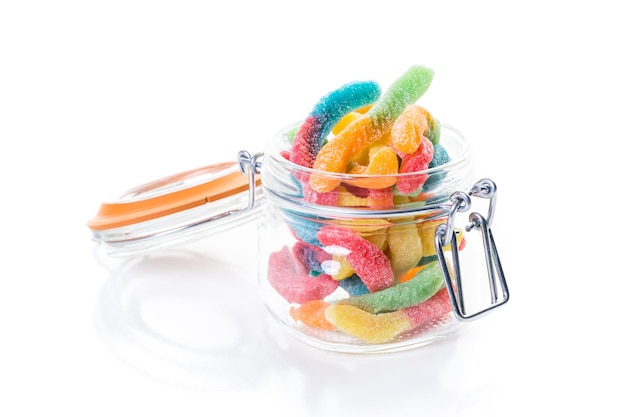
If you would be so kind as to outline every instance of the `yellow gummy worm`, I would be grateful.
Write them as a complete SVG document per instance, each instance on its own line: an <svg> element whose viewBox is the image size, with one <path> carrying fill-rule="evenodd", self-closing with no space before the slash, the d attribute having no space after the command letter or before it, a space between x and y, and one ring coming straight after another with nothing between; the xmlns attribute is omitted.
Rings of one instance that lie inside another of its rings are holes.
<svg viewBox="0 0 626 417"><path fill-rule="evenodd" d="M419 261L422 257L422 242L417 227L413 222L408 224L403 224L391 227L388 231L387 237L389 256L394 274L397 277L416 266Z"/></svg>
<svg viewBox="0 0 626 417"><path fill-rule="evenodd" d="M435 220L418 223L417 227L422 245L422 256L426 257L435 255L437 254L435 246L435 235L437 227L441 224L446 222L448 220ZM454 230L457 234L457 245L461 242L463 235L462 229ZM450 250L450 245L444 247L444 250Z"/></svg>
<svg viewBox="0 0 626 417"><path fill-rule="evenodd" d="M372 314L350 305L344 305L339 304L328 306L325 311L325 316L326 320L347 333L369 343L382 343L405 331L410 330L412 326L410 319L401 310L388 313Z"/></svg>

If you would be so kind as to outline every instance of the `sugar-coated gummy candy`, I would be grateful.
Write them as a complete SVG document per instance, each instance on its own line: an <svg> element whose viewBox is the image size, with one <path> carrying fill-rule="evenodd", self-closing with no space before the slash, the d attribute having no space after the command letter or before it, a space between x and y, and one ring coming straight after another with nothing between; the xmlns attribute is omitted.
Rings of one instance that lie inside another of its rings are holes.
<svg viewBox="0 0 626 417"><path fill-rule="evenodd" d="M347 114L364 106L374 102L379 98L381 93L379 85L372 81L348 83L329 93L320 99L295 135L291 150L291 162L311 168L323 142L332 130L333 126Z"/></svg>
<svg viewBox="0 0 626 417"><path fill-rule="evenodd" d="M434 155L434 148L430 140L424 137L422 139L418 148L414 153L406 156L402 161L399 172L402 174L416 173L427 169ZM420 189L428 178L428 174L423 173L421 174L415 174L407 176L399 176L396 185L397 189L402 193L407 194L411 193Z"/></svg>
<svg viewBox="0 0 626 417"><path fill-rule="evenodd" d="M413 327L417 326L439 317L446 315L452 311L452 307L447 288L442 288L433 296L424 302L407 308L404 311L405 315L409 318Z"/></svg>
<svg viewBox="0 0 626 417"><path fill-rule="evenodd" d="M331 275L334 280L339 281L343 280L353 275L354 271L352 267L347 259L345 255L336 253L331 255L331 259L326 261L322 264L323 270L329 275Z"/></svg>
<svg viewBox="0 0 626 417"><path fill-rule="evenodd" d="M293 247L293 253L302 264L310 271L321 273L325 272L323 271L322 264L332 258L332 256L318 247L298 240Z"/></svg>
<svg viewBox="0 0 626 417"><path fill-rule="evenodd" d="M422 256L422 247L420 235L415 224L411 223L396 225L389 229L387 235L387 239L389 256L393 272L395 276L399 276L417 265Z"/></svg>
<svg viewBox="0 0 626 417"><path fill-rule="evenodd" d="M449 155L444 147L440 144L434 144L433 146L434 150L432 159L428 166L429 169L438 167L447 163L450 161ZM438 171L430 174L428 178L425 182L423 186L423 191L426 192L433 189L444 179L446 175L446 171Z"/></svg>
<svg viewBox="0 0 626 417"><path fill-rule="evenodd" d="M410 329L411 327L411 322L408 317L400 312L394 312L379 314L372 314L350 305L344 305L338 304L328 306L325 311L325 318L331 323L342 331L368 343L382 343Z"/></svg>
<svg viewBox="0 0 626 417"><path fill-rule="evenodd" d="M389 287L394 283L394 275L392 270L390 261L384 253L372 243L356 234L353 230L344 227L334 226L324 226L318 232L318 240L328 249L335 247L347 252L346 256L355 273L359 276L369 290L373 292Z"/></svg>
<svg viewBox="0 0 626 417"><path fill-rule="evenodd" d="M290 316L296 321L300 321L308 326L324 330L332 330L336 327L325 318L325 310L330 304L321 300L311 300L297 307L290 307Z"/></svg>
<svg viewBox="0 0 626 417"><path fill-rule="evenodd" d="M368 112L347 126L333 139L320 149L313 166L316 170L339 173L345 173L350 160L361 151L379 139L390 130L393 123L402 112L405 107L413 103L426 92L432 80L434 73L429 67L415 66L410 68L394 82ZM337 187L341 181L332 178L313 173L310 178L311 186L318 191L327 192Z"/></svg>
<svg viewBox="0 0 626 417"><path fill-rule="evenodd" d="M428 132L429 127L425 108L418 105L414 104L406 107L394 123L391 130L391 140L395 149L405 154L413 154L418 148L424 135Z"/></svg>
<svg viewBox="0 0 626 417"><path fill-rule="evenodd" d="M367 343L384 343L405 332L444 316L452 311L447 289L443 288L438 291L431 297L419 304L398 311L376 314L369 313L351 305L328 305L325 310L325 317L327 321L341 330Z"/></svg>
<svg viewBox="0 0 626 417"><path fill-rule="evenodd" d="M348 170L349 174L361 175L370 177L354 179L345 182L358 187L373 189L381 189L393 186L396 181L394 175L398 173L399 167L397 155L395 151L390 146L381 146L372 150L369 155L368 165L353 164Z"/></svg>
<svg viewBox="0 0 626 417"><path fill-rule="evenodd" d="M340 281L339 286L347 292L351 296L357 296L369 293L369 291L365 285L362 281L358 276L353 274L349 277Z"/></svg>
<svg viewBox="0 0 626 417"><path fill-rule="evenodd" d="M418 304L429 298L434 294L444 285L444 281L441 269L438 262L433 262L419 271L415 277L403 283L400 283L382 290L359 296L343 299L338 303L352 305L371 313L378 313L398 310Z"/></svg>
<svg viewBox="0 0 626 417"><path fill-rule="evenodd" d="M313 300L325 298L338 288L338 283L328 275L322 274L314 277L310 275L308 270L286 245L281 250L271 253L269 257L268 280L274 289L286 300L290 303L304 303Z"/></svg>

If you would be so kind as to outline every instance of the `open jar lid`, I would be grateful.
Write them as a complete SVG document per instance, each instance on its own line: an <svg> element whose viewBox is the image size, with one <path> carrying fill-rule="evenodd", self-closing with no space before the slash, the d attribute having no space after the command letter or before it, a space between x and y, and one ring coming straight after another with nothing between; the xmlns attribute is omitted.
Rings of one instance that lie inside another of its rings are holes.
<svg viewBox="0 0 626 417"><path fill-rule="evenodd" d="M114 201L102 203L96 215L86 223L91 230L93 240L103 245L110 255L129 255L143 253L226 230L257 217L264 202L258 170L257 155L251 156L246 151L239 155L238 162L230 162L211 165L169 176L134 188L126 192Z"/></svg>

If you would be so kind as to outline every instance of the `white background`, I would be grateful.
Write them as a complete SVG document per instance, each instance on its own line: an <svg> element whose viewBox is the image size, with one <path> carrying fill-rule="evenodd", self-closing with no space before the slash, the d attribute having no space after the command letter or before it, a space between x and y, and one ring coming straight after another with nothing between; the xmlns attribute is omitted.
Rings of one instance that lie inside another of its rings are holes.
<svg viewBox="0 0 626 417"><path fill-rule="evenodd" d="M623 300L624 290L622 210L625 96L624 13L610 1L439 2L371 1L261 2L121 1L4 1L0 3L0 240L0 415L186 415L233 415L245 412L282 416L420 415L465 416L569 414L623 415L624 331ZM197 257L179 251L126 268L96 259L87 224L101 202L139 184L172 173L234 158L240 148L258 152L281 126L303 118L320 96L348 81L373 78L386 87L411 64L429 65L437 74L421 103L440 119L460 129L474 146L478 175L494 178L500 190L494 230L511 292L511 302L445 341L405 353L359 357L321 352L291 339L270 320L255 291L255 227L245 227L202 247Z"/></svg>

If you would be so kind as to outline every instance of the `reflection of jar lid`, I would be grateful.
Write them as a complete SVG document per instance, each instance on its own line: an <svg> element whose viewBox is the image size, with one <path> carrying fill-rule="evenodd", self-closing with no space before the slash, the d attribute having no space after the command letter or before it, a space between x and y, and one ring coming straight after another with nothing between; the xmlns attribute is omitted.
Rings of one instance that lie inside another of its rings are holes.
<svg viewBox="0 0 626 417"><path fill-rule="evenodd" d="M256 216L260 211L262 196L259 177L255 178L255 169L250 169L250 159L240 155L239 163L233 162L212 165L184 172L154 181L132 189L125 193L115 201L102 203L98 212L86 225L92 230L94 240L105 245L109 253L118 255L139 253L198 237L208 232L213 234L235 226ZM257 163L255 157L252 160L252 166Z"/></svg>

